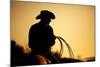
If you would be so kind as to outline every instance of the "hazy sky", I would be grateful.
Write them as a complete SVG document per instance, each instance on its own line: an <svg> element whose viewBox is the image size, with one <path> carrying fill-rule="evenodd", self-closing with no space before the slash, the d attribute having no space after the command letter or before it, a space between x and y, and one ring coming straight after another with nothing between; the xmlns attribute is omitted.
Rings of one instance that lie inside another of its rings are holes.
<svg viewBox="0 0 100 67"><path fill-rule="evenodd" d="M40 20L36 20L35 17L39 14L40 14L41 9L42 10L48 10L54 13L56 17L56 19L51 21L51 24L49 24L53 27L54 33L55 35L63 37L68 43L71 47L74 53L76 59L78 55L79 56L82 58L91 57L95 56L95 42L94 37L95 39L94 35L95 29L94 25L95 27L95 7L93 6L89 6L77 5L63 4L59 4L43 3L27 2L12 2L11 5L11 39L16 41L17 43L22 45L26 47L26 46L28 43L28 36L29 30L31 26L32 25L38 22ZM61 47L59 47L59 43L56 39L56 44L53 48L53 49L51 50L56 51ZM67 48L63 48L65 49L64 52L63 57L68 56L68 53Z"/></svg>

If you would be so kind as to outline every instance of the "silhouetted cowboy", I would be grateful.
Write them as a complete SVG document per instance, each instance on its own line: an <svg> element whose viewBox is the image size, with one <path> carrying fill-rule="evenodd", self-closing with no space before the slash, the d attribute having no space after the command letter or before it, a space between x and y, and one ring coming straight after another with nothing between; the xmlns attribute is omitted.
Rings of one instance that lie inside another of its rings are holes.
<svg viewBox="0 0 100 67"><path fill-rule="evenodd" d="M37 16L36 19L40 19L40 22L35 24L36 25L32 25L29 32L29 47L32 49L31 56L36 56L37 54L39 58L39 55L50 60L50 61L54 61L55 62L53 57L51 60L52 55L51 57L51 52L50 51L51 47L55 44L55 38L52 27L49 25L49 24L51 20L51 19L55 19L55 17L53 13L47 10L42 10L40 14L40 15Z"/></svg>

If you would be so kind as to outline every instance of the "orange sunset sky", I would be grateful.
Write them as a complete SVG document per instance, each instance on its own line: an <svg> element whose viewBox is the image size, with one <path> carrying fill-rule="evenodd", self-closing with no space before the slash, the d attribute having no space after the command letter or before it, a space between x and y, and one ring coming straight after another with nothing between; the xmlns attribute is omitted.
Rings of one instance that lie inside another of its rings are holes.
<svg viewBox="0 0 100 67"><path fill-rule="evenodd" d="M55 35L63 37L71 47L74 53L76 59L77 58L80 56L80 58L95 57L95 6L87 5L80 5L66 4L62 4L46 3L30 2L24 2L14 1L12 2L11 3L11 40L15 40L17 43L21 45L25 48L27 47L28 43L28 36L29 30L31 26L32 25L38 22L40 20L36 20L35 17L40 14L40 11L43 10L48 10L54 13L56 17L54 20L52 20L50 24L52 27ZM56 40L56 43L54 47L53 45L52 51L57 52L55 51L59 51L60 47L59 45L59 41ZM68 55L68 51L66 47L64 47L64 50L63 57L67 57Z"/></svg>

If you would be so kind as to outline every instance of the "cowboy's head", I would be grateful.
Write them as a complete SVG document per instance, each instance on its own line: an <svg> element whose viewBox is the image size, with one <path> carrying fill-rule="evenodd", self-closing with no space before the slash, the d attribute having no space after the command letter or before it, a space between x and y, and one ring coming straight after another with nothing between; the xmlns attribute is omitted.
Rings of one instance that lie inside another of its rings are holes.
<svg viewBox="0 0 100 67"><path fill-rule="evenodd" d="M42 19L40 20L44 23L50 23L51 19L55 19L55 15L51 12L47 10L42 10L40 14L35 18L38 19Z"/></svg>

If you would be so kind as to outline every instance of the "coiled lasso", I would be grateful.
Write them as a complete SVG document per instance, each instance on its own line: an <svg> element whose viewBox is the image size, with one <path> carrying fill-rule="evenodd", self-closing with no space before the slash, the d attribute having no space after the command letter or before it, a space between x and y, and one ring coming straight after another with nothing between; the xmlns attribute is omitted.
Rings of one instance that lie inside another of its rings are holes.
<svg viewBox="0 0 100 67"><path fill-rule="evenodd" d="M61 47L59 55L62 56L63 52L63 44L64 42L67 47L69 52L69 56L70 58L74 58L74 54L71 48L67 42L61 37L60 36L56 36L56 39L58 39L60 43Z"/></svg>

